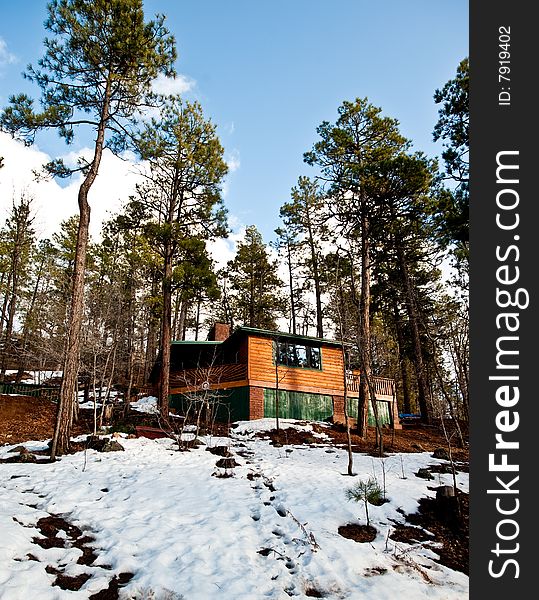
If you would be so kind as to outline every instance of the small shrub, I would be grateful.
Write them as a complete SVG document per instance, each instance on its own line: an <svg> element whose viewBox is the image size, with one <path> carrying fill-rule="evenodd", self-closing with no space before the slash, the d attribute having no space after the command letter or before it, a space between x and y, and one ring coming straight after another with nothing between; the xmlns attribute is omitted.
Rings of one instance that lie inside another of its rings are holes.
<svg viewBox="0 0 539 600"><path fill-rule="evenodd" d="M383 491L375 479L370 477L367 481L360 480L352 487L346 490L346 496L348 500L352 500L364 503L367 525L370 525L368 509L368 503L373 504L378 506L384 503L384 498Z"/></svg>

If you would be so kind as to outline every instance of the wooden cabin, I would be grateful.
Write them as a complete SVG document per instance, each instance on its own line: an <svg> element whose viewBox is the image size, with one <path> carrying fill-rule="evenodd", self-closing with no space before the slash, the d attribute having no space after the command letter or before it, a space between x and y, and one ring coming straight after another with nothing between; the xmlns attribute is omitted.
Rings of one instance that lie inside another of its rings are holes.
<svg viewBox="0 0 539 600"><path fill-rule="evenodd" d="M228 325L215 323L206 341L176 341L171 343L170 406L183 413L187 402L195 398L209 398L209 402L216 407L218 420L249 420L276 416L278 398L279 418L323 420L332 418L334 422L344 422L344 387L346 383L350 417L357 417L360 375L358 371L348 371L345 376L341 343L330 340L240 326L230 334ZM373 377L379 418L383 425L400 428L393 379ZM368 422L374 426L371 403Z"/></svg>

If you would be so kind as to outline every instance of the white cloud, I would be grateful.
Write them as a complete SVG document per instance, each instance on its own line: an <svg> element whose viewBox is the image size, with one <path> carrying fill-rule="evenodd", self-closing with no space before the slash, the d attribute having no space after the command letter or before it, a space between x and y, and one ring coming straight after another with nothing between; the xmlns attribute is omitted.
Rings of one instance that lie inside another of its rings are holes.
<svg viewBox="0 0 539 600"><path fill-rule="evenodd" d="M171 95L182 94L191 90L196 85L196 81L189 77L181 74L177 74L175 78L167 77L160 73L153 83L152 88L155 93L166 95Z"/></svg>
<svg viewBox="0 0 539 600"><path fill-rule="evenodd" d="M228 167L228 175L225 179L222 186L222 194L224 198L228 197L230 189L230 175L239 169L241 164L240 159L239 150L231 150L224 158L225 162Z"/></svg>
<svg viewBox="0 0 539 600"><path fill-rule="evenodd" d="M50 160L49 156L34 146L28 147L14 140L8 134L0 133L0 156L4 156L4 166L0 171L0 225L4 222L11 207L12 199L25 190L34 198L34 208L36 213L35 228L39 238L49 237L58 230L62 221L73 215L78 213L77 194L82 178L80 174L69 180L66 185L61 186L54 180L36 182L32 172ZM110 151L105 150L97 179L91 189L88 198L91 208L90 234L96 242L100 236L103 221L109 218L111 214L119 210L122 204L135 189L135 185L140 179L133 162L116 157ZM66 154L64 160L69 164L76 164L76 158L80 155L91 157L92 151L88 148Z"/></svg>
<svg viewBox="0 0 539 600"><path fill-rule="evenodd" d="M233 259L236 253L237 244L245 239L245 225L241 225L236 217L229 215L229 223L233 230L227 239L217 238L209 241L207 247L211 257L214 261L217 269L224 268L229 260Z"/></svg>
<svg viewBox="0 0 539 600"><path fill-rule="evenodd" d="M0 36L0 67L5 65L12 64L17 62L17 57L9 52L6 42Z"/></svg>
<svg viewBox="0 0 539 600"><path fill-rule="evenodd" d="M228 153L225 157L225 161L228 167L230 173L232 173L239 169L241 164L240 159L240 154L238 150L234 149Z"/></svg>

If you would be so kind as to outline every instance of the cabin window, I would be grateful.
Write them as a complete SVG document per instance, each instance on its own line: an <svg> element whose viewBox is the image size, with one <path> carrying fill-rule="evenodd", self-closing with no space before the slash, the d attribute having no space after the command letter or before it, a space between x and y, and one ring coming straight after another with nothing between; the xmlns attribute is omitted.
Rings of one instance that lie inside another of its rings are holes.
<svg viewBox="0 0 539 600"><path fill-rule="evenodd" d="M294 367L317 369L322 369L320 348L289 342L277 342L276 347L275 357L278 365L282 365Z"/></svg>

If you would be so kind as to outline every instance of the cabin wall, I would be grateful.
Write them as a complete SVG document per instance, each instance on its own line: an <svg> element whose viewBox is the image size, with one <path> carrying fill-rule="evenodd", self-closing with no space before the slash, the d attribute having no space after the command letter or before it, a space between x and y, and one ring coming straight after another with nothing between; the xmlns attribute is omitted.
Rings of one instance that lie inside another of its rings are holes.
<svg viewBox="0 0 539 600"><path fill-rule="evenodd" d="M343 375L343 360L340 348L321 346L321 353L322 370L298 367L278 366L276 375L276 369L273 358L273 342L272 338L249 336L248 350L249 354L248 371L249 384L266 388L277 388L276 379L278 379L278 388L293 391L300 391L317 394L342 395L344 390Z"/></svg>

